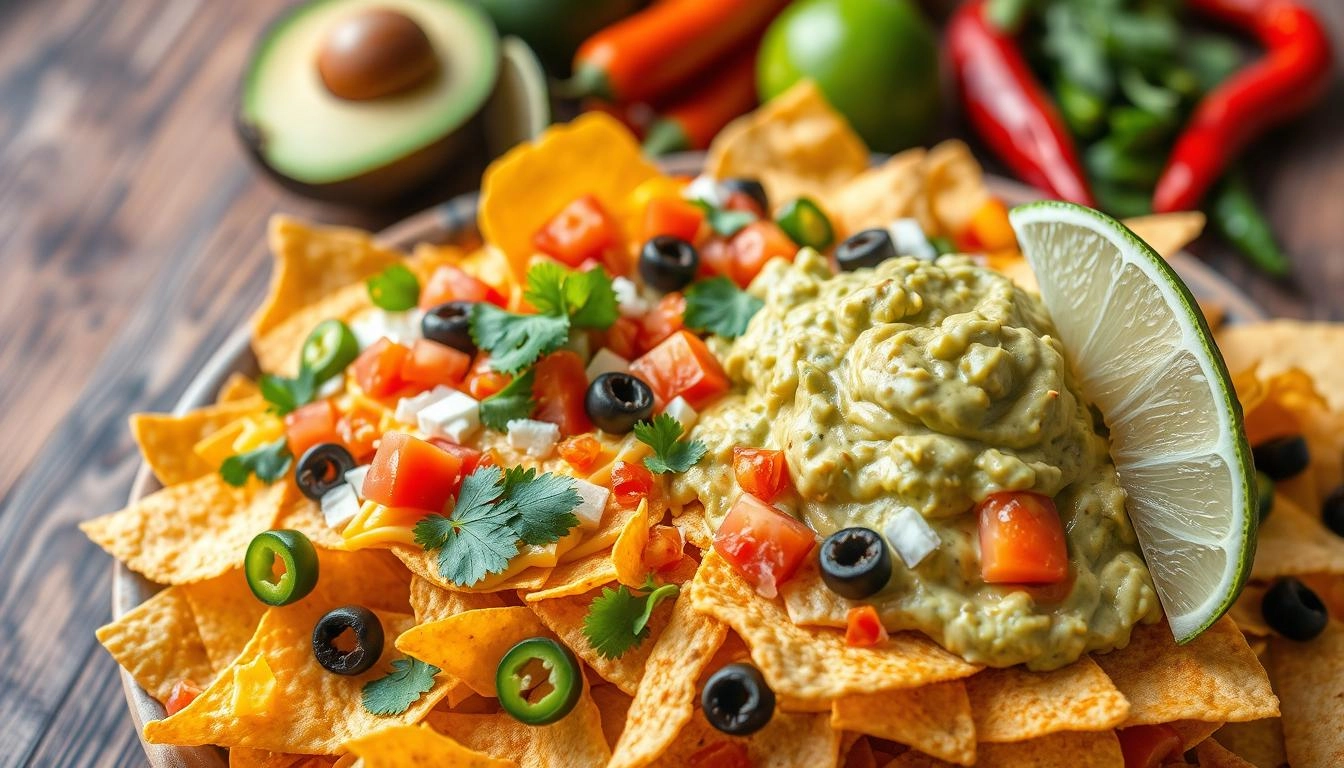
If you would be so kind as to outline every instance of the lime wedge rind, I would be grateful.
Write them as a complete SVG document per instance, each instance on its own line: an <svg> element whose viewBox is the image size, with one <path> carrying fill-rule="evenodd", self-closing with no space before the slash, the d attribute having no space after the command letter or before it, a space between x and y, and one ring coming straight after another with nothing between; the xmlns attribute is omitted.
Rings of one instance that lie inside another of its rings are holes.
<svg viewBox="0 0 1344 768"><path fill-rule="evenodd" d="M1130 430L1112 428L1113 456L1128 497L1127 507L1176 641L1188 642L1216 622L1232 605L1249 575L1255 548L1254 472L1239 405L1224 361L1194 296L1168 263L1119 221L1085 207L1048 200L1014 208L1009 214L1023 251L1040 281L1042 297L1077 368L1086 396L1101 408L1109 423L1123 420ZM1159 418L1131 418L1135 409L1152 408ZM1177 412L1184 418L1160 419L1167 412Z"/></svg>

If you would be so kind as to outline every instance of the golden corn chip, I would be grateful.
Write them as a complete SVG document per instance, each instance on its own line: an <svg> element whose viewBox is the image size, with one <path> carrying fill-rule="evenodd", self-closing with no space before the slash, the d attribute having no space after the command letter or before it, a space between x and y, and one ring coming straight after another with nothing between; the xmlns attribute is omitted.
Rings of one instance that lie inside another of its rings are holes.
<svg viewBox="0 0 1344 768"><path fill-rule="evenodd" d="M609 746L614 748L624 731L626 720L633 698L615 685L605 684L592 687L590 693L599 711L604 735Z"/></svg>
<svg viewBox="0 0 1344 768"><path fill-rule="evenodd" d="M252 348L262 371L287 376L297 375L303 344L317 324L328 319L337 319L349 323L359 314L373 306L364 282L355 282L318 299L313 303L297 309L265 331L256 333L252 340Z"/></svg>
<svg viewBox="0 0 1344 768"><path fill-rule="evenodd" d="M1064 732L1028 741L1003 744L981 744L976 764L977 768L1124 768L1124 762L1118 740L1113 731L1098 732Z"/></svg>
<svg viewBox="0 0 1344 768"><path fill-rule="evenodd" d="M610 759L610 751L603 733L601 716L586 684L584 691L575 708L564 718L547 726L527 726L504 713L488 715L469 715L435 712L427 719L432 727L474 750L499 757L514 759L521 768L600 768Z"/></svg>
<svg viewBox="0 0 1344 768"><path fill-rule="evenodd" d="M443 619L471 610L504 607L504 601L495 593L469 593L446 590L418 576L413 576L410 585L409 599L418 625Z"/></svg>
<svg viewBox="0 0 1344 768"><path fill-rule="evenodd" d="M178 587L190 606L198 627L198 632L212 666L216 672L222 671L236 660L253 636L267 606L257 599L248 585L243 570L238 568L211 579Z"/></svg>
<svg viewBox="0 0 1344 768"><path fill-rule="evenodd" d="M1305 508L1314 509L1327 494L1344 483L1344 411L1332 411L1309 374L1298 368L1292 368L1264 377L1254 367L1238 374L1233 379L1245 413L1245 425L1248 441L1253 445L1278 437L1301 435L1307 442L1312 461L1309 470L1296 477L1276 483L1276 490Z"/></svg>
<svg viewBox="0 0 1344 768"><path fill-rule="evenodd" d="M960 765L971 765L975 763L977 734L966 684L961 681L950 681L916 688L846 696L835 700L831 712L831 726L837 730L853 731L904 744L926 754Z"/></svg>
<svg viewBox="0 0 1344 768"><path fill-rule="evenodd" d="M1240 722L1278 715L1278 704L1263 668L1232 621L1224 618L1194 640L1184 645L1176 644L1166 623L1134 626L1129 645L1123 649L1096 656L1095 660L1131 705L1125 725L1168 723L1179 720L1194 720L1208 722Z"/></svg>
<svg viewBox="0 0 1344 768"><path fill-rule="evenodd" d="M1102 670L1090 657L1084 656L1073 664L1048 672L1034 672L1021 667L983 670L965 681L975 725L976 738L982 742L1012 742L1028 740L1063 731L1108 731L1124 722L1129 713L1129 703Z"/></svg>
<svg viewBox="0 0 1344 768"><path fill-rule="evenodd" d="M350 228L310 226L296 219L278 215L271 218L268 229L268 241L275 263L267 298L253 318L253 337L262 336L301 309L327 297L338 289L362 281L402 259L398 252L378 246L367 232Z"/></svg>
<svg viewBox="0 0 1344 768"><path fill-rule="evenodd" d="M695 611L690 594L696 588L692 585L677 597L669 624L653 646L644 675L634 696L622 736L614 748L609 768L640 768L651 764L671 746L692 716L697 692L697 679L725 639L726 627L717 621Z"/></svg>
<svg viewBox="0 0 1344 768"><path fill-rule="evenodd" d="M637 512L639 508L631 509L622 508L610 502L597 529L582 534L582 539L570 549L564 552L559 558L560 563L572 562L611 548ZM590 475L589 481L597 483Z"/></svg>
<svg viewBox="0 0 1344 768"><path fill-rule="evenodd" d="M1253 764L1230 751L1212 739L1208 739L1195 747L1195 752L1200 768L1256 768Z"/></svg>
<svg viewBox="0 0 1344 768"><path fill-rule="evenodd" d="M271 528L278 515L285 490L283 482L264 487L253 481L241 489L230 486L217 474L211 473L187 482L165 488L139 500L123 510L82 523L79 528L93 541L132 570L160 584L182 584L205 580L241 566L247 545L255 534Z"/></svg>
<svg viewBox="0 0 1344 768"><path fill-rule="evenodd" d="M681 513L672 517L671 523L681 531L685 540L701 550L707 550L713 545L713 536L708 526L703 507L698 503L687 505Z"/></svg>
<svg viewBox="0 0 1344 768"><path fill-rule="evenodd" d="M644 158L635 137L615 119L602 113L590 112L567 124L550 127L535 141L515 147L488 167L482 178L478 220L483 238L504 253L516 276L524 275L533 252L532 236L567 204L584 195L594 195L614 220L619 220L627 197L642 182L659 174L657 168Z"/></svg>
<svg viewBox="0 0 1344 768"><path fill-rule="evenodd" d="M1279 768L1287 764L1282 723L1280 718L1268 718L1244 723L1228 723L1215 732L1214 739L1258 768Z"/></svg>
<svg viewBox="0 0 1344 768"><path fill-rule="evenodd" d="M531 610L520 605L467 611L436 621L416 626L396 638L397 648L406 654L438 667L448 674L467 683L478 695L496 697L495 673L500 660L509 649L523 640L549 634Z"/></svg>
<svg viewBox="0 0 1344 768"><path fill-rule="evenodd" d="M1149 215L1124 219L1122 223L1165 258L1169 259L1199 237L1206 225L1206 218L1203 213L1196 211L1181 212Z"/></svg>
<svg viewBox="0 0 1344 768"><path fill-rule="evenodd" d="M1269 663L1276 690L1281 697L1283 737L1288 763L1305 768L1344 765L1344 730L1339 726L1344 720L1344 624L1332 620L1321 635L1310 641L1301 643L1277 637L1271 638Z"/></svg>
<svg viewBox="0 0 1344 768"><path fill-rule="evenodd" d="M1253 580L1269 581L1282 576L1325 573L1330 574L1344 574L1344 540L1334 534L1321 523L1318 515L1309 514L1284 495L1276 493L1273 509L1260 526L1256 553L1251 574Z"/></svg>
<svg viewBox="0 0 1344 768"><path fill-rule="evenodd" d="M190 745L213 744L312 754L337 754L344 743L388 726L419 721L446 692L446 682L440 681L400 715L373 715L361 704L364 684L385 676L400 653L388 642L379 661L366 672L352 676L332 674L317 663L312 650L312 628L328 607L316 602L301 601L290 606L270 609L264 614L256 633L239 658L187 707L166 719L145 724L144 738L151 743ZM255 715L241 715L234 711L234 698L240 672L261 657L275 676L275 690L268 711ZM414 624L412 615L377 613L386 634L391 638Z"/></svg>
<svg viewBox="0 0 1344 768"><path fill-rule="evenodd" d="M1181 720L1166 724L1181 737L1181 750L1185 751L1208 739L1225 724L1220 722L1207 722L1192 720Z"/></svg>
<svg viewBox="0 0 1344 768"><path fill-rule="evenodd" d="M650 539L649 505L647 500L642 500L635 514L631 517L613 545L610 558L613 565L616 580L630 587L640 587L644 582L647 571L644 565L644 551Z"/></svg>
<svg viewBox="0 0 1344 768"><path fill-rule="evenodd" d="M854 648L845 644L843 633L835 630L800 627L792 623L779 603L761 597L713 550L707 552L695 579L692 597L696 609L722 620L742 636L751 650L752 657L776 693L807 699L908 688L967 677L980 669L945 651L926 637L912 633L896 633L884 644L871 648Z"/></svg>
<svg viewBox="0 0 1344 768"><path fill-rule="evenodd" d="M704 171L714 178L744 177L757 179L763 184L770 200L783 203L801 196L811 196L824 201L828 194L865 170L869 162L869 150L843 117L833 109L814 82L803 81L775 97L754 111L736 119L722 130L710 145Z"/></svg>
<svg viewBox="0 0 1344 768"><path fill-rule="evenodd" d="M199 408L182 415L149 413L134 414L130 420L131 432L146 462L162 485L167 486L192 480L215 471L213 467L196 454L193 447L198 441L237 420L264 412L267 404L259 396Z"/></svg>
<svg viewBox="0 0 1344 768"><path fill-rule="evenodd" d="M572 562L558 565L550 571L544 586L524 594L524 602L533 603L545 600L582 594L596 587L611 583L617 579L617 567L613 559L613 551L608 550L592 554Z"/></svg>
<svg viewBox="0 0 1344 768"><path fill-rule="evenodd" d="M692 756L718 742L735 742L745 746L753 768L829 768L839 765L841 734L830 726L828 716L824 714L797 714L777 712L763 729L747 737L730 736L713 728L698 708L667 751L652 765L658 768L686 768Z"/></svg>
<svg viewBox="0 0 1344 768"><path fill-rule="evenodd" d="M159 701L165 701L174 685L185 678L200 686L206 686L214 679L215 671L199 635L191 608L180 587L168 587L134 608L115 621L96 630L96 637L117 662L130 673L137 683Z"/></svg>
<svg viewBox="0 0 1344 768"><path fill-rule="evenodd" d="M1269 376L1295 368L1306 371L1334 412L1344 411L1344 368L1338 365L1338 355L1329 352L1344 349L1344 325L1336 323L1316 323L1282 319L1262 323L1238 324L1227 326L1218 336L1218 343L1230 370L1238 371L1257 366L1262 375Z"/></svg>
<svg viewBox="0 0 1344 768"><path fill-rule="evenodd" d="M1261 610L1261 603L1268 586L1263 583L1250 582L1246 585L1238 598L1229 611L1228 615L1232 619L1243 634L1262 638L1270 635L1271 631L1264 619Z"/></svg>
<svg viewBox="0 0 1344 768"><path fill-rule="evenodd" d="M955 140L941 142L930 150L922 163L923 183L926 189L927 206L932 222L924 228L929 235L953 235L966 229L977 212L990 197L984 178L983 170L965 143Z"/></svg>
<svg viewBox="0 0 1344 768"><path fill-rule="evenodd" d="M411 573L445 590L473 593L485 593L540 589L546 582L551 568L529 567L523 560L523 555L513 558L508 573L492 576L470 587L461 586L445 580L438 572L437 552L425 550L418 546L394 544L390 549L394 556L404 564Z"/></svg>
<svg viewBox="0 0 1344 768"><path fill-rule="evenodd" d="M427 717L426 722L437 731L476 751L499 757L513 759L521 765L529 765L527 758L533 750L534 729L501 712L490 714L465 714L457 712L432 711Z"/></svg>
<svg viewBox="0 0 1344 768"><path fill-rule="evenodd" d="M316 547L331 550L342 548L344 544L344 538L328 525L317 502L308 499L291 487L284 502L275 524L275 528L296 530L306 535Z"/></svg>
<svg viewBox="0 0 1344 768"><path fill-rule="evenodd" d="M323 756L276 752L242 747L235 747L229 750L229 768L318 768L335 765L336 759L330 756Z"/></svg>
<svg viewBox="0 0 1344 768"><path fill-rule="evenodd" d="M922 149L911 149L893 156L880 165L865 170L832 189L822 201L828 210L833 212L841 230L846 233L854 233L867 228L885 227L896 219L914 217L920 220L922 226L932 224L925 192L923 166L926 151Z"/></svg>
<svg viewBox="0 0 1344 768"><path fill-rule="evenodd" d="M417 766L441 766L445 768L516 768L517 764L513 760L500 759L471 750L448 737L437 733L426 724L416 725L398 725L373 732L347 742L345 748L362 759L364 768L413 768Z"/></svg>
<svg viewBox="0 0 1344 768"><path fill-rule="evenodd" d="M253 379L239 372L235 371L229 375L218 391L215 403L220 405L243 400L261 395L259 386Z"/></svg>

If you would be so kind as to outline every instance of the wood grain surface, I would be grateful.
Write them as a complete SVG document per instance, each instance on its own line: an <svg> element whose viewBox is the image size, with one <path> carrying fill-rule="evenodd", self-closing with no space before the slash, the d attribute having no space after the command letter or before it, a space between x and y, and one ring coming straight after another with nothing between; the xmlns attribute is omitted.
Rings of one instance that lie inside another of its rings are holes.
<svg viewBox="0 0 1344 768"><path fill-rule="evenodd" d="M322 206L281 193L248 166L232 134L230 115L238 76L250 44L278 4L259 0L10 0L0 3L0 434L6 449L0 475L0 765L144 765L144 756L126 713L113 663L97 646L92 630L109 618L109 561L75 529L78 522L121 505L138 462L125 423L130 411L168 409L212 350L250 313L264 291L268 266L261 243L266 217L276 211L377 229L471 184L471 178L456 178L391 210L361 213ZM1227 248L1208 237L1193 248L1276 315L1344 319L1344 80L1337 78L1326 104L1309 118L1264 140L1249 159L1256 185L1295 264L1295 284L1273 285L1251 274ZM1312 0L1327 21L1337 48L1344 53L1344 2Z"/></svg>

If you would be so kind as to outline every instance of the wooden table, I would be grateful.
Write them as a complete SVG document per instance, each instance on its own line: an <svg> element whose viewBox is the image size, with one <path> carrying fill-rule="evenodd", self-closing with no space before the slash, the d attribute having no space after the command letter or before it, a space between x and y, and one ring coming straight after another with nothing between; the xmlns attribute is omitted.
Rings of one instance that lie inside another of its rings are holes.
<svg viewBox="0 0 1344 768"><path fill-rule="evenodd" d="M145 760L125 712L116 668L94 639L92 629L109 619L109 560L76 530L77 522L121 506L138 460L124 421L131 411L169 409L208 354L253 310L264 290L269 265L261 241L266 217L276 211L374 228L385 226L451 190L377 214L327 208L281 193L249 167L232 135L230 113L236 81L249 46L276 4L259 0L121 0L14 0L0 4L0 352L0 428L7 457L0 470L0 765L141 765ZM1337 77L1326 104L1310 118L1265 140L1250 160L1257 187L1295 264L1296 285L1274 285L1250 273L1226 247L1208 238L1193 249L1275 314L1344 320L1344 81ZM1312 0L1327 19L1344 60L1344 3Z"/></svg>

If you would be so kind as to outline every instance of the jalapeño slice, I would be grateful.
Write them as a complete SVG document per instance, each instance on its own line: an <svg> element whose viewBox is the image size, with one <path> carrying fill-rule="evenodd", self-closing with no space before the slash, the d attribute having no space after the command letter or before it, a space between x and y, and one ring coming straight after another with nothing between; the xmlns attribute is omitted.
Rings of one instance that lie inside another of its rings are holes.
<svg viewBox="0 0 1344 768"><path fill-rule="evenodd" d="M776 224L800 247L809 247L819 250L826 250L834 241L834 230L828 218L816 203L809 198L803 197L790 202L779 212Z"/></svg>
<svg viewBox="0 0 1344 768"><path fill-rule="evenodd" d="M253 538L246 551L244 568L247 582L254 595L264 603L274 606L287 605L301 599L310 593L318 579L318 561L312 542L302 532L286 529L265 531ZM277 559L283 567L283 574L275 575L275 567Z"/></svg>
<svg viewBox="0 0 1344 768"><path fill-rule="evenodd" d="M346 367L359 356L359 343L352 330L342 321L335 319L327 319L318 324L308 336L301 350L301 362L303 366L314 373L315 378L319 383L324 382L343 372Z"/></svg>
<svg viewBox="0 0 1344 768"><path fill-rule="evenodd" d="M583 688L582 672L572 652L563 645L547 638L535 637L521 641L504 655L497 668L496 683L500 703L506 712L519 721L529 725L543 725L555 722L566 716L577 703Z"/></svg>

